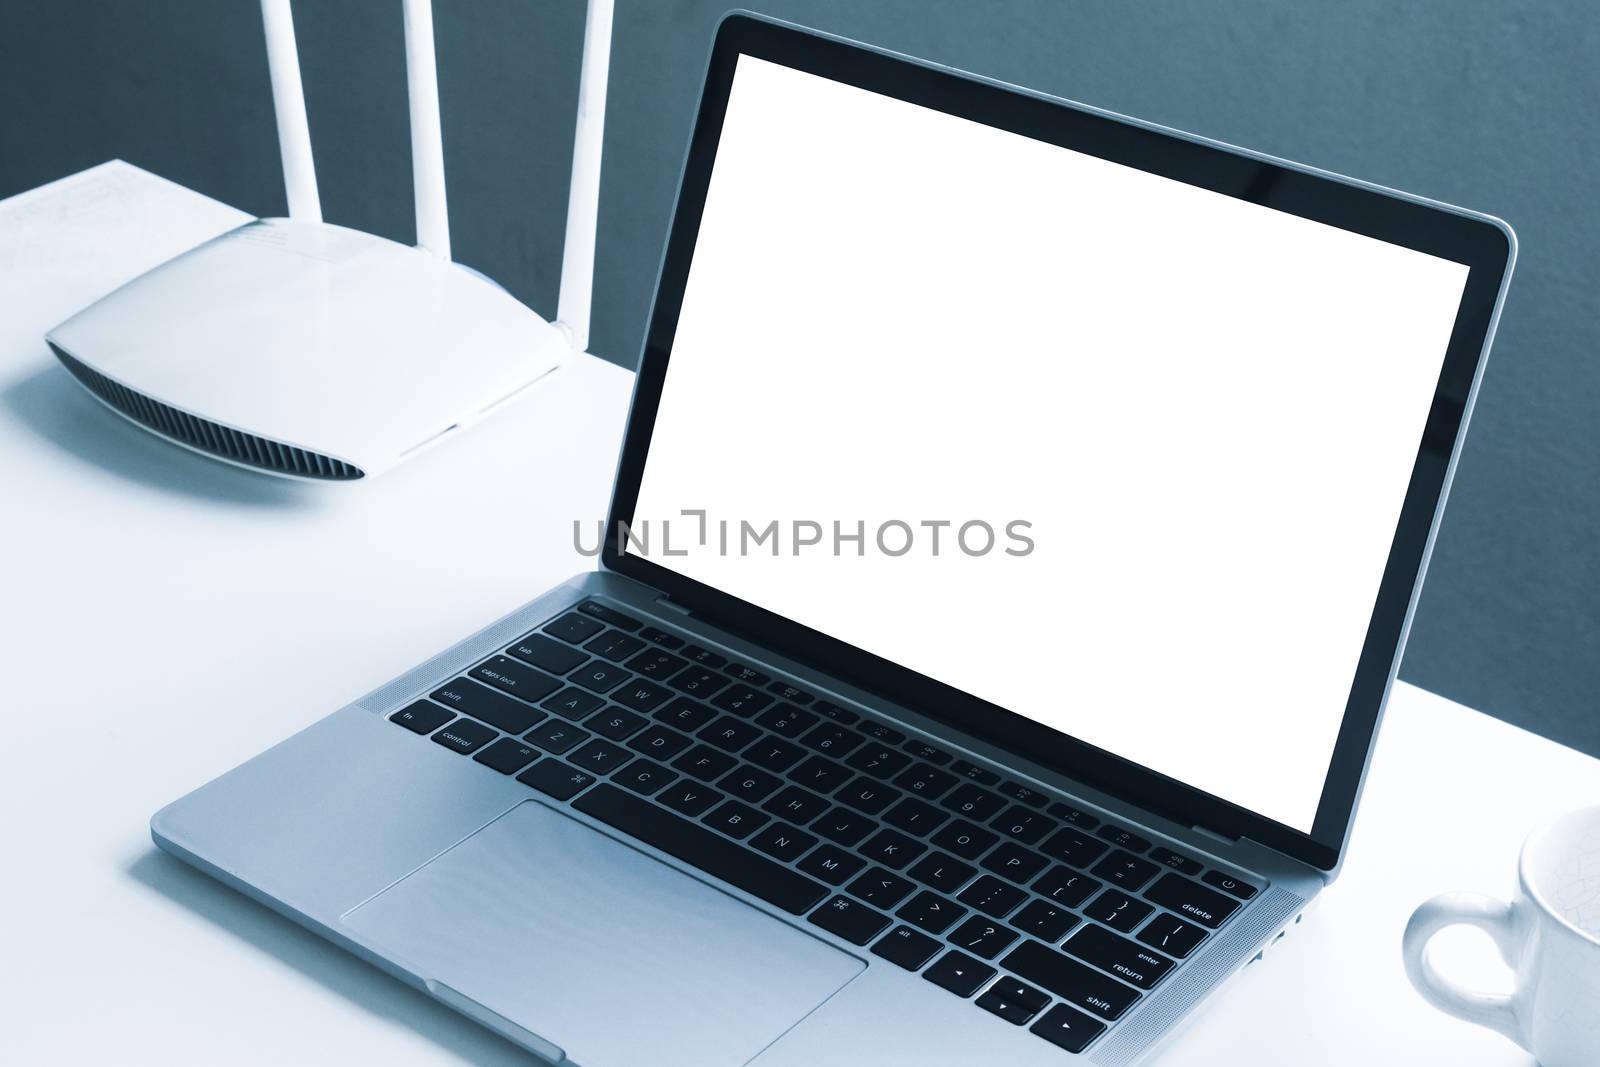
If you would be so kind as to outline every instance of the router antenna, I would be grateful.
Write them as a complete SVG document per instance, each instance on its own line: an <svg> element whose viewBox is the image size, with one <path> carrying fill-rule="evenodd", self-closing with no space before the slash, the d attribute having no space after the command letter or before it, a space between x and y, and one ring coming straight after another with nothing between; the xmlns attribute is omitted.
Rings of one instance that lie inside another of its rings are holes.
<svg viewBox="0 0 1600 1067"><path fill-rule="evenodd" d="M603 130L613 15L613 0L589 0L580 73L579 95L556 324L566 331L573 351L582 352L588 348L599 196Z"/></svg>
<svg viewBox="0 0 1600 1067"><path fill-rule="evenodd" d="M313 161L299 64L289 0L262 0L262 13L289 217L310 222L321 222L321 211Z"/></svg>
<svg viewBox="0 0 1600 1067"><path fill-rule="evenodd" d="M431 0L404 0L403 8L417 243L421 249L447 260L451 257Z"/></svg>

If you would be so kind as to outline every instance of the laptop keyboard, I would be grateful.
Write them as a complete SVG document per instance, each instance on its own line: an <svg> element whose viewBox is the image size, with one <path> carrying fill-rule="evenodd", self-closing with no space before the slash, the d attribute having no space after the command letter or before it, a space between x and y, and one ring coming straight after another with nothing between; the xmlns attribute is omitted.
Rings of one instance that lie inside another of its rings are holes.
<svg viewBox="0 0 1600 1067"><path fill-rule="evenodd" d="M1258 890L1243 878L1200 861L837 703L599 603L585 601L391 716L390 720L806 921L1074 1053L1083 1051L1198 948Z"/></svg>

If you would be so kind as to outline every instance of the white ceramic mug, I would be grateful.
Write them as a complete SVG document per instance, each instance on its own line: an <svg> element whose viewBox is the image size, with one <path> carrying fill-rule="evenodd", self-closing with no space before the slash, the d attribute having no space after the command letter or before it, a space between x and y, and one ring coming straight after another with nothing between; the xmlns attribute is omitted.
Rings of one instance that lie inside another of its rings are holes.
<svg viewBox="0 0 1600 1067"><path fill-rule="evenodd" d="M1427 1001L1446 1013L1497 1030L1534 1055L1544 1067L1593 1067L1600 1064L1600 807L1574 811L1533 834L1524 845L1519 863L1519 887L1513 903L1467 892L1445 893L1426 902L1413 913L1402 938L1407 977ZM1442 928L1457 924L1475 925L1488 933L1517 977L1514 992L1506 995L1467 990L1436 971L1426 952L1429 940Z"/></svg>

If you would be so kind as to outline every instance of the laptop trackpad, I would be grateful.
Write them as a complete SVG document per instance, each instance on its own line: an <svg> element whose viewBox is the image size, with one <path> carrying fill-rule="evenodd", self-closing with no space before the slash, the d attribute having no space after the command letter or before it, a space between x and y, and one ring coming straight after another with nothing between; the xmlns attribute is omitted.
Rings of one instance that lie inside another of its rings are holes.
<svg viewBox="0 0 1600 1067"><path fill-rule="evenodd" d="M521 804L344 917L342 921L392 958L557 1046L583 1067L622 1067L638 1063L647 1048L652 1067L735 1067L746 1063L863 969L861 961L540 802Z"/></svg>

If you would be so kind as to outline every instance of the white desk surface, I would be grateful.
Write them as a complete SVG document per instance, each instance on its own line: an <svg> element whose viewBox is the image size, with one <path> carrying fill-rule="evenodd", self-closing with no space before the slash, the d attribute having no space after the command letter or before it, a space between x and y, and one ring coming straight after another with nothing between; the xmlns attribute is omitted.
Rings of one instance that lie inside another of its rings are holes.
<svg viewBox="0 0 1600 1067"><path fill-rule="evenodd" d="M242 214L121 163L111 163L0 203L0 642L6 677L0 738L0 1062L526 1064L523 1054L404 985L152 849L146 823L153 811L588 565L572 548L571 520L603 516L632 375L587 356L562 369L517 406L371 483L306 487L232 469L169 446L103 411L54 362L41 338L50 326L128 277L244 219ZM1432 1012L1408 987L1399 961L1400 932L1414 904L1445 888L1509 893L1519 841L1548 815L1600 799L1600 762L1404 684L1392 698L1344 874L1298 928L1229 986L1160 1060L1163 1065L1415 1063L1526 1067L1531 1061L1502 1038ZM1466 932L1440 939L1445 964L1504 983L1485 942Z"/></svg>

